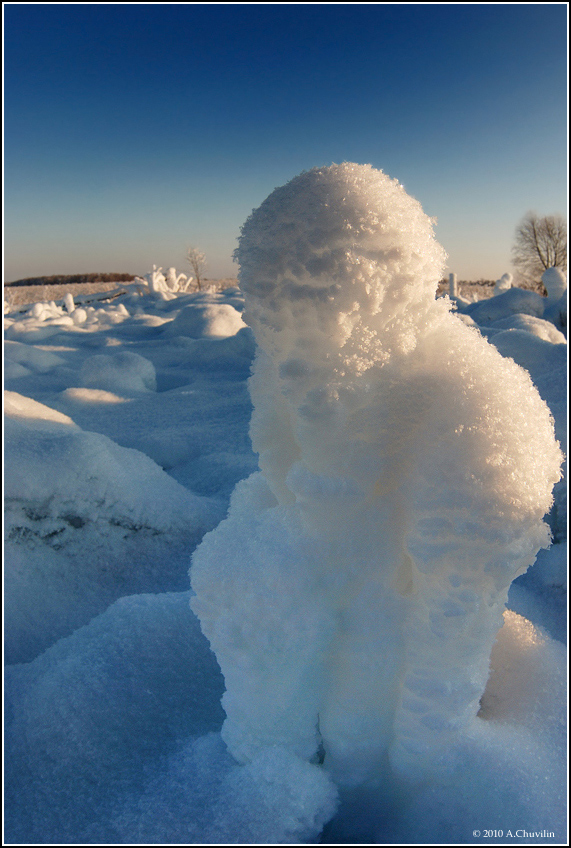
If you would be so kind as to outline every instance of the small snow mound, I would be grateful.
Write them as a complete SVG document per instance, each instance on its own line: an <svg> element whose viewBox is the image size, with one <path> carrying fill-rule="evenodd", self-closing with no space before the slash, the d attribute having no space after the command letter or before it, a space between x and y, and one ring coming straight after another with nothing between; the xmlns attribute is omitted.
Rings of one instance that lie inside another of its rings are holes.
<svg viewBox="0 0 571 848"><path fill-rule="evenodd" d="M77 308L72 312L71 316L75 325L79 325L83 324L87 321L88 315L87 311L82 308Z"/></svg>
<svg viewBox="0 0 571 848"><path fill-rule="evenodd" d="M153 364L147 359L134 352L124 351L110 355L101 354L90 357L84 361L80 373L80 379L83 387L100 389L115 393L126 394L136 394L142 392L156 391L156 373Z"/></svg>
<svg viewBox="0 0 571 848"><path fill-rule="evenodd" d="M33 373L42 374L46 373L59 366L64 364L64 360L59 356L51 352L38 348L33 345L11 340L6 340L4 346L5 358L6 362L16 363L23 366Z"/></svg>
<svg viewBox="0 0 571 848"><path fill-rule="evenodd" d="M164 332L166 336L186 336L192 338L226 338L234 335L240 330L246 326L239 311L227 303L197 303L183 308L170 324L166 326Z"/></svg>
<svg viewBox="0 0 571 848"><path fill-rule="evenodd" d="M547 634L524 617L507 609L503 614L504 622L491 653L490 664L491 672L481 701L480 718L527 727L541 737L561 738L565 736L566 714L566 653L565 646L549 638Z"/></svg>
<svg viewBox="0 0 571 848"><path fill-rule="evenodd" d="M52 424L76 427L76 425L70 417L30 398L21 395L12 391L5 390L4 395L4 411L6 416L16 419L23 419L36 426L48 425Z"/></svg>
<svg viewBox="0 0 571 848"><path fill-rule="evenodd" d="M566 338L551 322L528 314L517 314L500 319L492 324L491 328L495 330L519 330L528 332L545 341L554 344L566 344Z"/></svg>

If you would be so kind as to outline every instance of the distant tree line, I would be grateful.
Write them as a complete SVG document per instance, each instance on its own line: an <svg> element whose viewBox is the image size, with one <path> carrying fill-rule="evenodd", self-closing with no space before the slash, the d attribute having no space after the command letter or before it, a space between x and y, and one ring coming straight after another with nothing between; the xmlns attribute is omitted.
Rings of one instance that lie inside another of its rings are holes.
<svg viewBox="0 0 571 848"><path fill-rule="evenodd" d="M126 282L134 280L134 275L126 273L89 273L85 274L59 275L33 277L5 283L6 286L22 286L45 285L72 284L76 284L100 282L106 283L113 282Z"/></svg>

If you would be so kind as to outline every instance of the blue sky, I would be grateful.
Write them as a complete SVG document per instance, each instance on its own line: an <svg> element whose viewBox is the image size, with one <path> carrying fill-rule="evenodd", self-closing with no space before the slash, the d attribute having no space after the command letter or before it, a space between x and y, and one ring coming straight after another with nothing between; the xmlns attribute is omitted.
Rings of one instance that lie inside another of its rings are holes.
<svg viewBox="0 0 571 848"><path fill-rule="evenodd" d="M567 212L567 4L8 4L4 5L5 85L5 280L41 274L123 271L142 274L156 264L184 269L186 248L193 245L207 253L209 277L235 276L238 269L231 259L241 224L275 187L310 167L346 161L371 164L398 179L438 222L436 236L449 254L448 268L462 279L495 278L510 269L510 250L517 221L531 208L542 215Z"/></svg>

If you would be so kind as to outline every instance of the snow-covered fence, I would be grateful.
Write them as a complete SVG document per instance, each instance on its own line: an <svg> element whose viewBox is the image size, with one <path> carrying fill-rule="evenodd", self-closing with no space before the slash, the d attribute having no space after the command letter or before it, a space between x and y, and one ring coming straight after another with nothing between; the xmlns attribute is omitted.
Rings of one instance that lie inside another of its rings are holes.
<svg viewBox="0 0 571 848"><path fill-rule="evenodd" d="M446 255L433 236L432 222L398 182L369 167L347 164L307 172L274 191L244 225L237 254L247 320L259 346L249 387L254 407L250 432L261 470L236 487L227 517L193 554L191 603L219 661L226 682L224 739L236 760L249 763L261 751L278 746L309 762L319 757L339 785L352 786L383 777L388 756L396 774L413 781L437 770L441 751L475 719L488 674L490 656L511 581L529 567L551 536L543 517L550 507L562 460L549 410L526 373L449 312L450 301L434 297Z"/></svg>

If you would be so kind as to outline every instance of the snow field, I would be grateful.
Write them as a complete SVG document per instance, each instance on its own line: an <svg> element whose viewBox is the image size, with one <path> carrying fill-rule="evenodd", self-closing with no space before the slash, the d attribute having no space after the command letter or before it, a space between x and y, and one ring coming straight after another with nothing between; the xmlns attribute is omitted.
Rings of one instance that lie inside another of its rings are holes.
<svg viewBox="0 0 571 848"><path fill-rule="evenodd" d="M536 842L565 842L565 703L566 482L556 483L561 459L552 430L566 451L566 346L563 310L511 289L495 297L491 315L433 298L444 255L423 212L394 180L357 165L306 173L272 195L245 225L240 244L242 292L170 293L140 289L94 307L49 304L6 316L6 621L5 838L9 843L308 843L490 842L472 831L487 828L545 831Z"/></svg>

